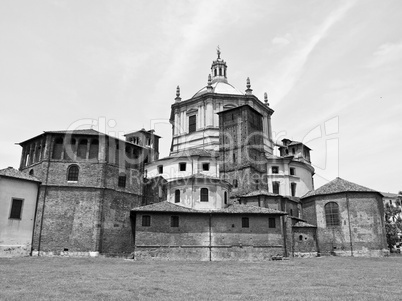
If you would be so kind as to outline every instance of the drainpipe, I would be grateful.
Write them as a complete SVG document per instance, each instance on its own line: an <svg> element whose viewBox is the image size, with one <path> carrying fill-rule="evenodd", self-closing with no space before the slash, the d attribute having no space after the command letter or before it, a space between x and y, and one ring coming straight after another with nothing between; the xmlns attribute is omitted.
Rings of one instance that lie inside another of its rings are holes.
<svg viewBox="0 0 402 301"><path fill-rule="evenodd" d="M212 261L212 232L211 234L212 226L212 215L210 212L209 217L209 261Z"/></svg>
<svg viewBox="0 0 402 301"><path fill-rule="evenodd" d="M50 159L52 152L52 139L49 139L49 145L48 160L48 164L46 172L46 177L44 193L43 206L42 211L41 222L39 231L38 246L38 255L40 255L41 245L41 241L43 226L44 215L45 209L46 199L47 193L48 181L50 165Z"/></svg>
<svg viewBox="0 0 402 301"><path fill-rule="evenodd" d="M345 193L347 206L348 218L349 228L350 244L351 254L352 258L354 256L353 251L352 233L351 230L350 218L349 201L348 192L347 194L347 192Z"/></svg>
<svg viewBox="0 0 402 301"><path fill-rule="evenodd" d="M33 226L32 232L31 247L30 256L32 256L33 250L34 236L36 221L37 210L38 206L40 193L40 189L41 183L37 183L37 187L38 189L36 198L36 202L34 215Z"/></svg>

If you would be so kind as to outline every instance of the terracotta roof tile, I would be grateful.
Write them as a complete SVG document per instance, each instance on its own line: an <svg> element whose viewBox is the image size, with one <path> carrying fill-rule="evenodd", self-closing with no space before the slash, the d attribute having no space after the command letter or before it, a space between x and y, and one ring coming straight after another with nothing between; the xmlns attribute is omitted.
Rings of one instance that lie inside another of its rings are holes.
<svg viewBox="0 0 402 301"><path fill-rule="evenodd" d="M292 226L294 227L307 227L316 228L317 226L301 221L297 222L297 223Z"/></svg>
<svg viewBox="0 0 402 301"><path fill-rule="evenodd" d="M40 180L33 176L31 176L28 174L17 170L11 167L10 167L0 170L0 176L2 176L20 179L37 182L41 182Z"/></svg>
<svg viewBox="0 0 402 301"><path fill-rule="evenodd" d="M130 211L139 212L169 212L186 213L215 214L219 213L228 214L270 214L285 215L288 213L270 208L266 208L248 205L242 205L238 204L230 205L226 208L219 209L213 210L196 210L165 201L158 203L134 208Z"/></svg>
<svg viewBox="0 0 402 301"><path fill-rule="evenodd" d="M280 195L269 192L266 190L255 190L257 191L253 191L249 193L242 195L238 196L241 197L250 197L263 195L268 196L278 196Z"/></svg>
<svg viewBox="0 0 402 301"><path fill-rule="evenodd" d="M380 194L382 194L376 191L345 180L341 178L337 177L337 178L315 190L309 192L302 197L302 199L303 199L314 196L321 195L325 195L338 193L349 192L375 192Z"/></svg>

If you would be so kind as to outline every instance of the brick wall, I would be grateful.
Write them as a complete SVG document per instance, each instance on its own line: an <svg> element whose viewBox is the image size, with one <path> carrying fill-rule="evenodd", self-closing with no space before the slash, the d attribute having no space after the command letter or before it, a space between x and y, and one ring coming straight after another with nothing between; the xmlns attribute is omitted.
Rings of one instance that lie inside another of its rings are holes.
<svg viewBox="0 0 402 301"><path fill-rule="evenodd" d="M384 249L386 249L383 219L382 202L381 197L376 193L355 193L351 192L331 195L312 197L313 201L303 205L304 216L309 217L308 223L311 223L313 209L311 204L314 204L316 212L317 236L319 247L319 252L323 254L332 254L360 256L381 255ZM336 202L339 207L339 212L340 226L327 226L324 206L329 202Z"/></svg>
<svg viewBox="0 0 402 301"><path fill-rule="evenodd" d="M283 254L283 238L280 217L276 216L276 228L268 228L268 215L241 215L201 214L133 213L135 216L135 255L137 259L148 259L153 258L171 260L229 260L233 259L240 260L265 260L270 259L272 255ZM151 227L142 227L142 215L151 215ZM173 215L179 216L179 227L170 227L170 218ZM242 217L249 217L249 228L242 228Z"/></svg>

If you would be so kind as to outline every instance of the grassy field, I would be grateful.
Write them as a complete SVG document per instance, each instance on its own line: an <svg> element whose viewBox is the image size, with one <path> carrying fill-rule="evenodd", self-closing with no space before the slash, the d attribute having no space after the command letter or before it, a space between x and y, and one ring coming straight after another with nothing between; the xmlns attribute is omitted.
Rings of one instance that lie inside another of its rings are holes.
<svg viewBox="0 0 402 301"><path fill-rule="evenodd" d="M0 300L181 300L402 300L402 257L376 258L353 258L327 257L311 259L292 259L288 261L275 261L259 263L235 262L139 262L113 258L74 258L24 257L26 258L0 259Z"/></svg>

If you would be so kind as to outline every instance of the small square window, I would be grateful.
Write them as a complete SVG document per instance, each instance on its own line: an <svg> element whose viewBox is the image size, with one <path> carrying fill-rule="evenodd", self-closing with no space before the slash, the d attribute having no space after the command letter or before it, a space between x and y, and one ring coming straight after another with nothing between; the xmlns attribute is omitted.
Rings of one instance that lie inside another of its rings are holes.
<svg viewBox="0 0 402 301"><path fill-rule="evenodd" d="M292 168L291 166L290 171L290 175L295 175L296 173L295 172L295 168Z"/></svg>
<svg viewBox="0 0 402 301"><path fill-rule="evenodd" d="M163 165L159 165L158 168L158 172L159 174L163 174Z"/></svg>
<svg viewBox="0 0 402 301"><path fill-rule="evenodd" d="M186 163L179 163L179 170L182 171L186 171Z"/></svg>
<svg viewBox="0 0 402 301"><path fill-rule="evenodd" d="M23 201L22 199L12 199L12 203L10 215L9 219L21 219L21 217Z"/></svg>
<svg viewBox="0 0 402 301"><path fill-rule="evenodd" d="M209 171L210 165L209 163L203 163L202 166L203 171Z"/></svg>
<svg viewBox="0 0 402 301"><path fill-rule="evenodd" d="M278 174L279 173L279 169L278 166L272 166L272 174Z"/></svg>
<svg viewBox="0 0 402 301"><path fill-rule="evenodd" d="M151 217L148 215L143 215L142 218L142 226L147 227L149 227L151 224Z"/></svg>
<svg viewBox="0 0 402 301"><path fill-rule="evenodd" d="M274 218L269 218L269 228L276 228L276 219Z"/></svg>
<svg viewBox="0 0 402 301"><path fill-rule="evenodd" d="M243 217L242 220L242 228L249 228L249 218L247 217Z"/></svg>
<svg viewBox="0 0 402 301"><path fill-rule="evenodd" d="M179 216L171 216L171 227L179 227Z"/></svg>

